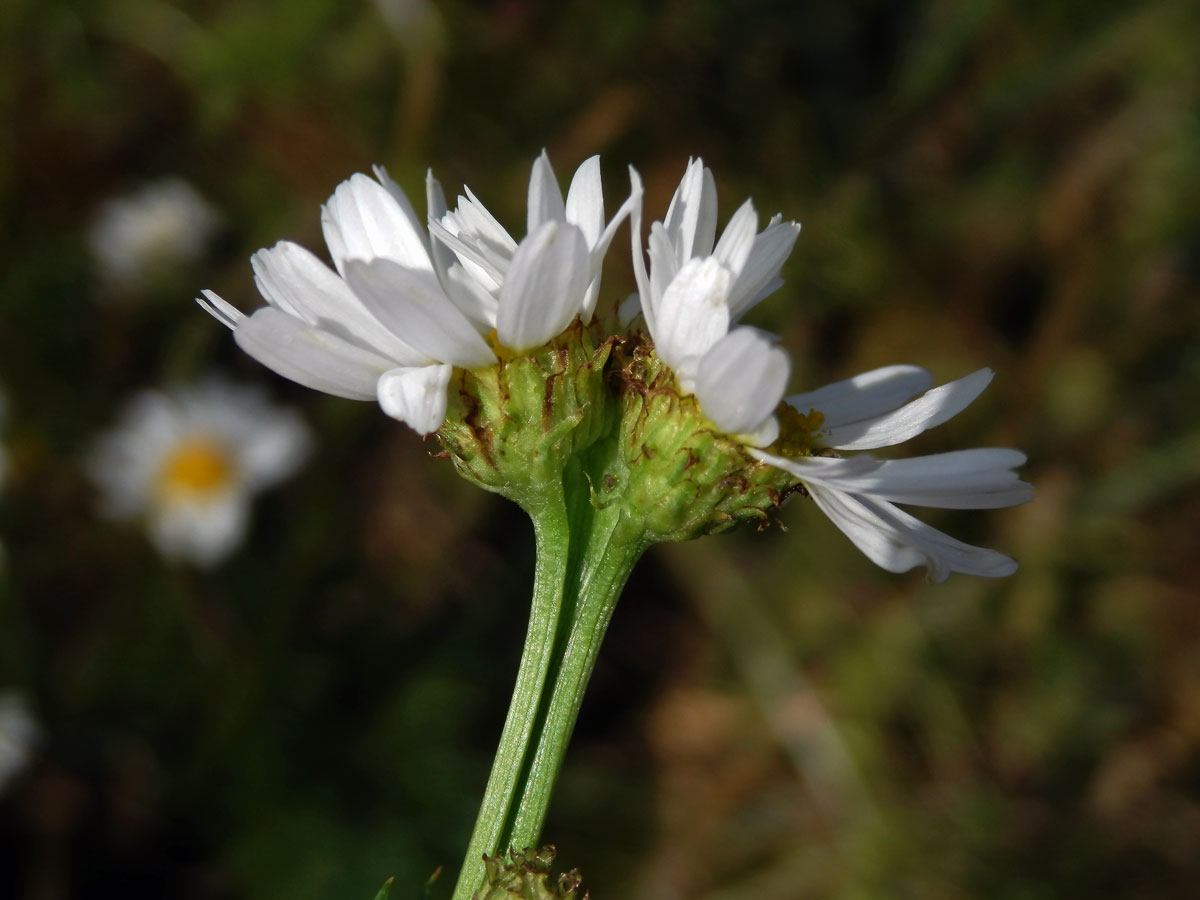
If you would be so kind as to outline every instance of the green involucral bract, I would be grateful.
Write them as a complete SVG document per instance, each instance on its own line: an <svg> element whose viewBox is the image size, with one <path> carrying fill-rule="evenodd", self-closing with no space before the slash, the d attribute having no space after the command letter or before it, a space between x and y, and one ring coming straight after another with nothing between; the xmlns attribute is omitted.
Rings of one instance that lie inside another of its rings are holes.
<svg viewBox="0 0 1200 900"><path fill-rule="evenodd" d="M561 488L564 469L568 461L610 431L614 400L605 382L604 370L613 341L597 341L577 319L568 329L543 347L517 354L498 347L501 359L496 365L474 370L456 370L450 382L447 415L438 436L460 474L483 488L504 495L533 514L542 505L550 487Z"/></svg>
<svg viewBox="0 0 1200 900"><path fill-rule="evenodd" d="M748 455L744 444L722 433L704 416L694 395L681 394L671 370L657 358L650 345L635 338L614 350L610 379L618 389L621 407L618 431L603 473L593 483L593 502L602 507L612 503L624 504L632 516L644 523L646 543L687 540L726 530L745 520L766 526L770 514L796 486L796 480L782 470L758 462Z"/></svg>
<svg viewBox="0 0 1200 900"><path fill-rule="evenodd" d="M789 474L750 458L741 442L719 431L704 415L694 396L681 393L671 370L658 359L651 344L640 337L600 340L577 321L546 346L520 354L504 353L497 365L455 372L440 438L459 473L487 490L503 494L530 511L538 509L551 485L557 492L569 462L587 478L591 501L598 509L621 505L633 522L642 522L644 542L681 541L721 532L740 522L768 523L770 513L798 484ZM787 455L801 455L806 451L793 449Z"/></svg>
<svg viewBox="0 0 1200 900"><path fill-rule="evenodd" d="M743 521L766 525L770 514L798 484L788 473L752 459L741 442L722 433L705 417L694 395L681 394L672 371L656 357L651 344L642 337L599 339L578 321L544 347L520 354L504 354L498 364L483 369L457 370L451 382L447 416L438 436L461 475L485 488L508 497L533 512L547 495L548 486L561 487L569 463L586 478L592 504L599 509L620 505L632 521L641 523L643 542L681 541L723 531ZM790 448L787 455L804 455L806 448Z"/></svg>

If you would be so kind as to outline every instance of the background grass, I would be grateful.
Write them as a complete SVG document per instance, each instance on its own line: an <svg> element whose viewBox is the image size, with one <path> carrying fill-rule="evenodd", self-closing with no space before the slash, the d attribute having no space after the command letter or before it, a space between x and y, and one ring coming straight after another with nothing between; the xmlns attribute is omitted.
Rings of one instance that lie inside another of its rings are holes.
<svg viewBox="0 0 1200 900"><path fill-rule="evenodd" d="M612 626L546 833L601 900L1187 897L1200 879L1200 303L1200 9L1186 0L1103 2L545 2L254 0L208 2L8 0L0 14L0 378L11 407L3 436L13 467L0 507L0 683L28 690L46 733L35 765L0 798L0 895L42 900L81 896L366 900L389 874L410 898L437 865L456 866L475 812L516 665L532 561L531 534L518 511L462 483L417 437L370 406L316 395L276 378L243 356L190 298L208 286L245 309L257 304L246 256L286 236L322 252L317 208L340 180L379 161L417 198L428 165L452 193L465 181L519 233L529 163L546 146L564 180L584 156L601 152L613 210L632 162L647 181L649 215L661 214L690 154L713 166L726 215L746 196L805 225L781 289L753 317L785 335L799 390L892 362L921 363L945 381L987 364L1000 374L974 408L915 443L918 451L1005 444L1026 449L1038 500L1016 510L927 516L956 535L1016 554L1022 570L1002 583L957 577L940 586L875 570L809 503L786 508L788 532L742 533L653 551L637 570ZM80 460L133 390L200 376L217 367L303 409L321 448L299 478L261 499L245 550L209 574L164 564L138 532L100 520ZM131 296L112 297L99 280L83 235L105 199L166 174L184 176L220 209L227 225L210 255ZM627 253L613 253L605 295L630 289Z"/></svg>

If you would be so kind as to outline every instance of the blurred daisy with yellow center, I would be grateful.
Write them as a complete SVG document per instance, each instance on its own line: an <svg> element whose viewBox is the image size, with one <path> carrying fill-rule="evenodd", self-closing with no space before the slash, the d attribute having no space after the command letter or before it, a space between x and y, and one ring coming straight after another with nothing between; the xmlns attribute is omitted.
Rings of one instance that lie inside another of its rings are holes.
<svg viewBox="0 0 1200 900"><path fill-rule="evenodd" d="M148 391L133 399L118 425L99 441L90 462L91 473L102 492L104 512L118 519L142 519L154 544L164 556L206 566L222 560L242 541L248 524L251 496L292 474L307 454L310 442L308 429L294 412L270 405L259 391L213 379L198 386L167 392Z"/></svg>

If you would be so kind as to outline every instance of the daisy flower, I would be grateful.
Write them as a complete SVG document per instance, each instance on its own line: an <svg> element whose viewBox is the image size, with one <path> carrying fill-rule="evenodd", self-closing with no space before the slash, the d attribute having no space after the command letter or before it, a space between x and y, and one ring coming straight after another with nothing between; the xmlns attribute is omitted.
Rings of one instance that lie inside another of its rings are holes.
<svg viewBox="0 0 1200 900"><path fill-rule="evenodd" d="M96 215L88 232L88 243L102 276L113 288L138 289L170 270L197 260L208 245L221 222L221 214L185 181L177 177L167 177L147 184L130 194L111 199L104 204Z"/></svg>
<svg viewBox="0 0 1200 900"><path fill-rule="evenodd" d="M100 439L89 462L90 471L103 496L103 510L113 518L142 520L153 543L164 556L208 567L226 557L241 542L247 528L251 496L293 474L311 447L308 429L295 413L269 404L261 392L214 379L198 385L168 392L148 391L134 397L115 428Z"/></svg>
<svg viewBox="0 0 1200 900"><path fill-rule="evenodd" d="M40 730L28 707L24 696L14 691L0 692L0 792L29 763L33 750L39 739Z"/></svg>
<svg viewBox="0 0 1200 900"><path fill-rule="evenodd" d="M714 247L716 204L711 174L697 159L691 162L664 221L652 224L649 242L650 270L646 272L636 211L634 221L634 257L642 311L658 357L674 371L680 391L694 396L706 418L722 432L745 445L752 457L794 477L823 511L871 560L891 572L902 572L924 564L932 581L942 581L952 572L998 577L1015 572L1016 562L1003 554L962 543L912 517L895 504L948 508L998 508L1031 500L1033 489L1012 470L1025 462L1025 455L1012 449L981 448L899 460L880 460L865 452L843 458L842 452L871 450L900 444L956 415L976 399L994 376L987 368L935 389L931 373L913 366L890 366L784 400L790 362L771 334L735 323L744 312L780 285L779 272L792 247L800 226L775 220L757 235L757 219L749 200L737 211Z"/></svg>
<svg viewBox="0 0 1200 900"><path fill-rule="evenodd" d="M528 191L527 236L516 242L468 188L450 212L438 181L427 178L428 235L402 189L378 166L375 181L358 173L339 186L321 212L323 230L336 272L299 245L284 241L251 257L256 283L268 305L247 317L209 290L200 304L232 330L240 347L274 371L301 384L342 397L362 400L377 399L386 413L426 435L439 429L446 415L447 387L453 370L489 367L504 353L519 353L541 346L564 330L577 316L588 322L595 307L602 260L618 225L641 198L633 194L606 226L598 157L590 158L577 170L564 200L545 152L534 163Z"/></svg>
<svg viewBox="0 0 1200 900"><path fill-rule="evenodd" d="M752 446L767 446L779 435L779 424L774 413L786 389L791 364L771 334L736 322L750 309L783 284L779 271L790 253L801 226L775 215L762 232L758 232L758 214L749 199L736 211L717 241L716 237L717 201L713 176L699 159L691 160L663 220L652 223L649 238L649 272L642 254L640 208L634 211L632 234L635 275L642 314L659 358L674 370L682 392L695 395L706 416L724 432L741 436Z"/></svg>

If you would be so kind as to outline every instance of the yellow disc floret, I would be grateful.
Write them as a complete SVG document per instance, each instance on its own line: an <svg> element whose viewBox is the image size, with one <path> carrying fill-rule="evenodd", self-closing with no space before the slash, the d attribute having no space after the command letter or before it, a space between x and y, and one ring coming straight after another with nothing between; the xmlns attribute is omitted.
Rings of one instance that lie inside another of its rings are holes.
<svg viewBox="0 0 1200 900"><path fill-rule="evenodd" d="M781 428L780 437L770 450L776 454L790 458L802 457L812 455L814 447L814 438L824 424L824 417L822 413L814 409L805 414L784 402L777 412Z"/></svg>
<svg viewBox="0 0 1200 900"><path fill-rule="evenodd" d="M228 486L234 477L234 468L227 449L219 442L207 437L195 437L181 442L165 460L159 475L158 490L161 496L171 499L184 497L196 498L218 493Z"/></svg>

